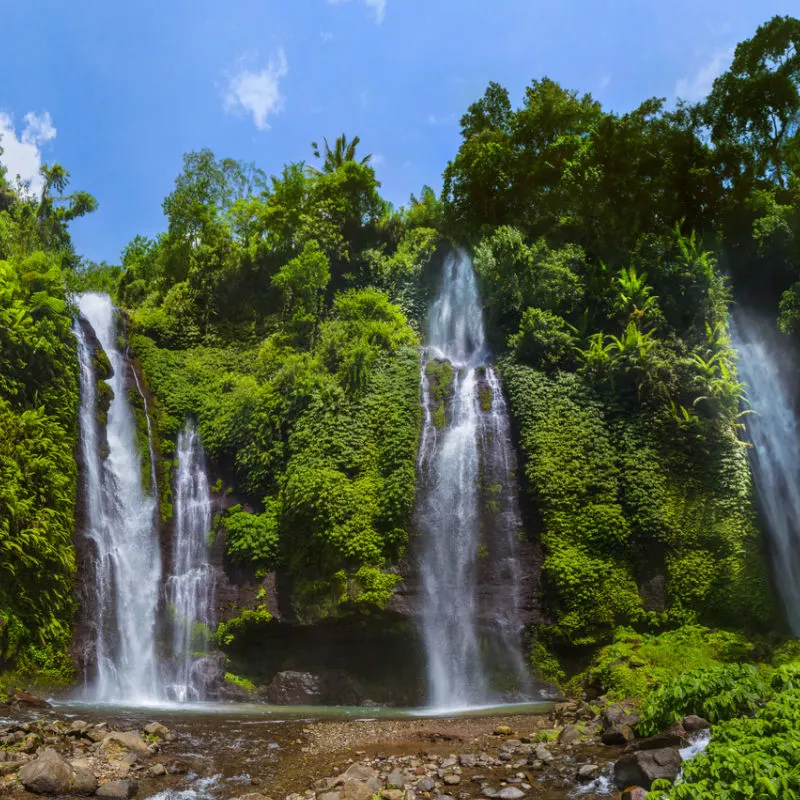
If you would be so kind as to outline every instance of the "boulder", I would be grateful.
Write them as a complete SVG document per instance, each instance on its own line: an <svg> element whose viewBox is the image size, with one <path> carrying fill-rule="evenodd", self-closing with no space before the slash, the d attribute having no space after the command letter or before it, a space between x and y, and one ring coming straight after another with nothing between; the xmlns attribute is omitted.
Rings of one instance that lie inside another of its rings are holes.
<svg viewBox="0 0 800 800"><path fill-rule="evenodd" d="M149 773L151 777L161 777L167 775L167 770L165 766L161 763L157 763L150 768Z"/></svg>
<svg viewBox="0 0 800 800"><path fill-rule="evenodd" d="M411 776L406 772L398 768L394 768L389 774L387 778L387 785L402 789L410 782Z"/></svg>
<svg viewBox="0 0 800 800"><path fill-rule="evenodd" d="M378 789L372 787L366 783L358 781L347 781L342 785L340 794L341 800L371 800Z"/></svg>
<svg viewBox="0 0 800 800"><path fill-rule="evenodd" d="M641 786L648 789L656 779L662 778L674 781L680 772L681 766L681 756L676 748L663 748L652 750L641 750L624 755L616 763L614 769L614 779L618 788L633 786Z"/></svg>
<svg viewBox="0 0 800 800"><path fill-rule="evenodd" d="M269 800L271 799L260 793L255 792L251 792L240 796L235 800Z"/></svg>
<svg viewBox="0 0 800 800"><path fill-rule="evenodd" d="M433 779L429 777L425 777L417 781L416 788L419 792L426 793L433 791L435 787L435 783Z"/></svg>
<svg viewBox="0 0 800 800"><path fill-rule="evenodd" d="M169 729L162 724L157 722L152 722L145 726L143 730L146 734L157 737L162 739L167 737L169 733Z"/></svg>
<svg viewBox="0 0 800 800"><path fill-rule="evenodd" d="M270 704L279 705L320 705L323 701L323 688L319 677L310 673L290 671L285 671L277 674L266 688L265 697Z"/></svg>
<svg viewBox="0 0 800 800"><path fill-rule="evenodd" d="M324 792L317 795L317 800L340 800L341 796L341 793L337 791L333 791L329 792Z"/></svg>
<svg viewBox="0 0 800 800"><path fill-rule="evenodd" d="M682 720L682 726L688 733L692 733L708 729L712 726L710 724L707 720L695 715L689 715Z"/></svg>
<svg viewBox="0 0 800 800"><path fill-rule="evenodd" d="M589 782L598 777L600 770L598 766L593 764L586 764L579 767L577 774L577 779L581 782Z"/></svg>
<svg viewBox="0 0 800 800"><path fill-rule="evenodd" d="M452 773L444 775L443 780L444 784L450 786L455 786L461 784L461 778L458 774Z"/></svg>
<svg viewBox="0 0 800 800"><path fill-rule="evenodd" d="M96 792L97 797L106 798L110 800L129 800L134 797L138 790L138 786L136 781L128 780L113 780L102 785Z"/></svg>
<svg viewBox="0 0 800 800"><path fill-rule="evenodd" d="M470 768L475 767L477 763L477 757L473 754L460 754L459 757L459 762L462 767Z"/></svg>
<svg viewBox="0 0 800 800"><path fill-rule="evenodd" d="M551 763L554 759L553 755L545 746L540 745L535 748L534 755L536 759L541 761L547 764Z"/></svg>
<svg viewBox="0 0 800 800"><path fill-rule="evenodd" d="M28 693L23 691L16 691L9 699L9 706L20 708L52 708L51 704L44 700Z"/></svg>
<svg viewBox="0 0 800 800"><path fill-rule="evenodd" d="M574 743L579 738L580 734L579 730L573 725L566 725L559 735L558 742L564 746L568 746Z"/></svg>
<svg viewBox="0 0 800 800"><path fill-rule="evenodd" d="M19 770L19 780L27 790L33 793L45 795L86 794L93 794L98 784L89 770L82 768L76 769L65 761L54 749L44 749L36 759L29 762Z"/></svg>
<svg viewBox="0 0 800 800"><path fill-rule="evenodd" d="M377 792L381 785L378 771L366 765L355 763L333 781L332 788L346 782L360 782L369 784Z"/></svg>
<svg viewBox="0 0 800 800"><path fill-rule="evenodd" d="M24 766L27 762L15 760L6 760L4 761L0 761L0 777L12 774Z"/></svg>
<svg viewBox="0 0 800 800"><path fill-rule="evenodd" d="M400 789L391 789L387 788L380 791L380 797L384 800L404 800L406 796L405 790Z"/></svg>
<svg viewBox="0 0 800 800"><path fill-rule="evenodd" d="M600 714L601 724L604 730L607 730L622 725L627 725L633 728L641 721L641 716L622 704L612 704L602 710Z"/></svg>
<svg viewBox="0 0 800 800"><path fill-rule="evenodd" d="M688 741L688 734L680 723L675 723L668 728L663 732L654 736L639 740L632 745L630 749L639 750L652 750L670 747L683 747L687 745Z"/></svg>
<svg viewBox="0 0 800 800"><path fill-rule="evenodd" d="M101 743L101 749L106 750L113 749L115 744L138 755L146 756L150 753L147 742L142 739L138 734L130 732L122 732L114 731L105 735Z"/></svg>
<svg viewBox="0 0 800 800"><path fill-rule="evenodd" d="M324 673L319 679L322 689L323 701L326 705L343 706L362 706L368 703L365 690L357 681L344 670L332 670Z"/></svg>
<svg viewBox="0 0 800 800"><path fill-rule="evenodd" d="M610 746L623 746L629 743L635 738L635 734L630 726L625 724L619 724L603 732L601 739L604 744Z"/></svg>

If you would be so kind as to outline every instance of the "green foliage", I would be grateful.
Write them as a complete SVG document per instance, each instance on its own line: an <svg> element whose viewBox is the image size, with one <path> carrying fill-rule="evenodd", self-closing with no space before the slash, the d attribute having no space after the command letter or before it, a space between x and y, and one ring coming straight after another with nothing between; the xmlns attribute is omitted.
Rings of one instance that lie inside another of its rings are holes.
<svg viewBox="0 0 800 800"><path fill-rule="evenodd" d="M734 663L687 670L665 682L645 699L639 731L644 735L653 735L691 713L715 723L755 711L770 692L769 684L765 680L765 676L754 665Z"/></svg>
<svg viewBox="0 0 800 800"><path fill-rule="evenodd" d="M232 673L228 672L223 675L224 681L229 684L245 690L251 692L254 690L254 686L253 682L246 678L238 676Z"/></svg>
<svg viewBox="0 0 800 800"><path fill-rule="evenodd" d="M713 624L756 625L773 613L752 501L752 486L743 450L722 426L708 431L702 444L681 434L668 415L648 412L618 416L613 405L594 392L580 375L561 373L549 376L508 359L501 366L512 410L519 426L527 492L543 523L541 539L546 551L544 576L555 623L548 635L554 641L588 645L602 640L617 624L702 621ZM662 594L653 598L643 587L656 575L666 576Z"/></svg>
<svg viewBox="0 0 800 800"><path fill-rule="evenodd" d="M711 668L718 664L746 660L753 647L741 634L688 625L655 635L638 633L629 628L618 628L614 633L612 642L599 650L586 671L571 682L573 686L591 686L612 699L643 698L651 691L690 670Z"/></svg>
<svg viewBox="0 0 800 800"><path fill-rule="evenodd" d="M252 514L232 509L225 518L227 552L236 560L252 562L274 568L278 556L279 546L278 524L280 512L279 502L271 497L266 503L266 511L261 514Z"/></svg>
<svg viewBox="0 0 800 800"><path fill-rule="evenodd" d="M217 642L221 647L230 646L235 641L236 637L253 628L268 624L272 621L273 617L262 605L255 609L244 609L240 615L225 622L219 623L215 634Z"/></svg>
<svg viewBox="0 0 800 800"><path fill-rule="evenodd" d="M78 396L78 368L70 309L67 303L59 257L40 251L20 260L0 261L0 665L16 662L19 670L44 675L63 683L69 669L66 653L74 608L72 580L76 565L72 544L77 474L74 458Z"/></svg>

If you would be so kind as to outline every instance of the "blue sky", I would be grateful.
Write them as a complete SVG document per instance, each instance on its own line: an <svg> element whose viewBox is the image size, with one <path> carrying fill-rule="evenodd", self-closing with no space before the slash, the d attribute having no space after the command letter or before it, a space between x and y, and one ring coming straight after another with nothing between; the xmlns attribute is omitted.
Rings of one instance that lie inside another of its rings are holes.
<svg viewBox="0 0 800 800"><path fill-rule="evenodd" d="M627 111L649 96L700 98L730 59L732 48L773 14L798 14L798 0L367 0L139 0L130 4L101 0L1 0L4 75L0 85L0 131L9 173L34 174L39 159L62 162L72 173L72 186L95 193L101 209L72 226L76 247L88 258L116 263L123 245L138 233L153 235L165 227L160 205L180 169L183 152L209 146L217 155L252 161L272 174L288 161L311 158L311 140L342 133L361 136L363 152L372 152L385 197L400 204L427 182L439 190L441 171L458 146L458 118L492 79L508 87L516 104L529 80L547 75L568 87L590 92L612 111Z"/></svg>

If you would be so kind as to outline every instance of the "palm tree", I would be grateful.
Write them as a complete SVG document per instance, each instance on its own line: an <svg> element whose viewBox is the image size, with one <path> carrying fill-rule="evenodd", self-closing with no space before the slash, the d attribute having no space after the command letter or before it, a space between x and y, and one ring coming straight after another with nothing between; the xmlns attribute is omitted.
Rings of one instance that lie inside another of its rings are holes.
<svg viewBox="0 0 800 800"><path fill-rule="evenodd" d="M349 143L344 133L335 140L334 149L330 148L327 138L323 138L324 148L320 148L318 142L312 142L313 154L316 159L323 159L322 171L315 167L309 167L309 170L316 174L329 173L334 172L350 160L365 166L372 158L372 154L367 155L359 160L356 159L356 149L360 142L360 138L356 136Z"/></svg>

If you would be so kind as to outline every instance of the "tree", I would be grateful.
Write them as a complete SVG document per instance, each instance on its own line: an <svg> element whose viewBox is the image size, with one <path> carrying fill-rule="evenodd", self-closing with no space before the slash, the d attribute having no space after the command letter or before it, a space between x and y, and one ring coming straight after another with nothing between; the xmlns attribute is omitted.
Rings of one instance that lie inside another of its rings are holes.
<svg viewBox="0 0 800 800"><path fill-rule="evenodd" d="M313 154L316 159L323 159L322 171L314 167L309 168L314 174L329 173L334 172L349 161L353 161L363 166L368 164L372 157L371 153L357 161L356 156L356 149L360 142L360 137L356 136L350 142L344 133L335 140L334 149L330 148L327 138L323 138L323 149L316 142L312 142Z"/></svg>
<svg viewBox="0 0 800 800"><path fill-rule="evenodd" d="M800 19L777 16L759 27L753 37L737 45L731 68L715 80L705 108L714 143L722 151L730 178L743 174L751 180L768 179L785 188L790 174L800 166L798 154L800 117Z"/></svg>

